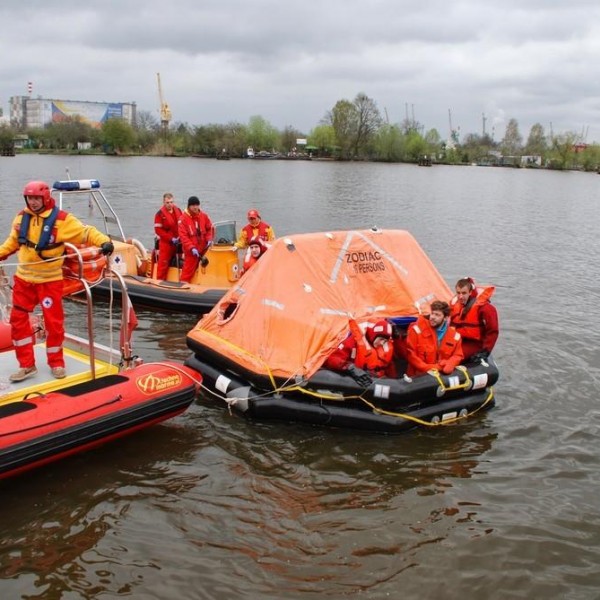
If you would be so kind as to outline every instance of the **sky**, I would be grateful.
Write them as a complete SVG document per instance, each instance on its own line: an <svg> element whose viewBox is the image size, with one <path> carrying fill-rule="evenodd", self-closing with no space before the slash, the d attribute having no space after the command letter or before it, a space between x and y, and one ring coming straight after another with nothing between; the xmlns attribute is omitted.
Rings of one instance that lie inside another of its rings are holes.
<svg viewBox="0 0 600 600"><path fill-rule="evenodd" d="M0 106L7 115L10 96L27 95L28 81L33 83L32 97L86 101L135 102L138 110L150 112L159 118L158 72L162 83L163 97L172 110L173 122L193 125L243 123L258 114L279 130L290 126L307 135L340 100L352 100L362 92L375 102L383 117L393 124L414 118L426 131L435 128L445 140L452 126L460 135L487 133L500 142L510 119L516 119L525 142L532 124L541 123L546 133L578 133L587 143L600 142L600 80L596 71L600 63L600 3L596 0L303 0L295 3L284 0L102 0L2 0L0 7Z"/></svg>

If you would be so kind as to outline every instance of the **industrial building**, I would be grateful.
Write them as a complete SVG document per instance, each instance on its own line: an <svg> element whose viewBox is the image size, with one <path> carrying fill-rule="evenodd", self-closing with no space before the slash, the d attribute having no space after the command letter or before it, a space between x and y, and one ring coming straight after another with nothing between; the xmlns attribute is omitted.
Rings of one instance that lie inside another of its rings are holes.
<svg viewBox="0 0 600 600"><path fill-rule="evenodd" d="M51 123L57 123L69 118L78 117L84 122L94 127L99 128L107 120L111 118L121 118L132 126L136 121L136 103L117 103L64 100L55 99L35 98L28 96L14 96L9 99L10 109L10 125L20 130L36 128L42 128Z"/></svg>

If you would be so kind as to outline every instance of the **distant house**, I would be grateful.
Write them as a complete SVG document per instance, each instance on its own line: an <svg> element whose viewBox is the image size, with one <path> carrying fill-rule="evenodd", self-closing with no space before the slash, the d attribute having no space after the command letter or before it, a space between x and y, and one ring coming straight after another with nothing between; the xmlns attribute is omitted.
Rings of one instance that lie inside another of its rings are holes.
<svg viewBox="0 0 600 600"><path fill-rule="evenodd" d="M521 157L521 167L542 167L542 157L539 155L525 155Z"/></svg>
<svg viewBox="0 0 600 600"><path fill-rule="evenodd" d="M14 147L14 148L19 149L21 149L29 147L30 143L29 144L30 141L28 135L24 134L16 134L13 139Z"/></svg>

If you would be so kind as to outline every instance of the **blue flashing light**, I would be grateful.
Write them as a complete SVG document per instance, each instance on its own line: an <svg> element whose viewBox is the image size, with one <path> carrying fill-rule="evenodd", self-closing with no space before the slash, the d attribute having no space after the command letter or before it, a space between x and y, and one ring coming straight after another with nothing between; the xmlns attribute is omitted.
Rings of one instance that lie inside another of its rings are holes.
<svg viewBox="0 0 600 600"><path fill-rule="evenodd" d="M96 189L100 189L100 182L95 179L82 179L78 180L57 181L53 183L53 189L59 191L78 191Z"/></svg>

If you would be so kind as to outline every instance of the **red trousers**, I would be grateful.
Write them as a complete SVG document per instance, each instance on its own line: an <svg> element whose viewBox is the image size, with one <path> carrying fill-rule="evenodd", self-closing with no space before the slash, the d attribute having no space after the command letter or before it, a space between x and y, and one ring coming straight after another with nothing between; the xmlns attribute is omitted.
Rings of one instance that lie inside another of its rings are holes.
<svg viewBox="0 0 600 600"><path fill-rule="evenodd" d="M169 267L172 259L177 254L177 246L171 243L167 243L160 240L158 250L157 274L156 278L159 280L165 280L167 279Z"/></svg>
<svg viewBox="0 0 600 600"><path fill-rule="evenodd" d="M197 269L200 262L200 257L196 258L193 254L186 252L182 270L181 272L180 281L189 283L193 277L195 272Z"/></svg>
<svg viewBox="0 0 600 600"><path fill-rule="evenodd" d="M34 347L35 337L30 320L30 314L38 303L41 307L46 330L46 345L48 365L52 368L65 366L63 354L64 328L64 313L62 301L63 295L63 280L35 284L26 282L15 275L13 289L13 304L10 316L11 331L17 359L20 367L27 368L35 365Z"/></svg>

